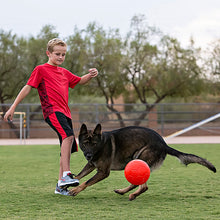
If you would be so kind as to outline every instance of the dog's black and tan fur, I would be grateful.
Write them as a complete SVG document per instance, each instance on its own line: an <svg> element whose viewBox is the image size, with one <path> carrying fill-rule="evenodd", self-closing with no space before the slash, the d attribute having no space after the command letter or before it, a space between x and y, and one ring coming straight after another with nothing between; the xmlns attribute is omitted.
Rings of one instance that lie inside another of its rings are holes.
<svg viewBox="0 0 220 220"><path fill-rule="evenodd" d="M80 179L92 172L95 168L98 172L91 178L77 187L70 190L71 195L75 196L87 187L92 185L100 181L109 176L111 170L123 170L128 162L134 159L140 159L145 161L150 166L151 172L162 164L167 154L177 157L183 164L187 165L191 163L197 163L202 165L214 172L216 172L216 168L207 160L192 154L187 154L176 150L168 146L160 135L156 132L150 129L142 127L132 126L119 129L108 132L101 132L101 124L97 125L94 131L88 131L86 126L84 123L81 127L79 137L79 145L84 154L84 155L88 162L80 173L75 177ZM148 189L147 183L139 186L137 190L129 195L129 200L134 200L139 195ZM115 192L122 195L137 187L136 185L131 185L123 189L117 189Z"/></svg>

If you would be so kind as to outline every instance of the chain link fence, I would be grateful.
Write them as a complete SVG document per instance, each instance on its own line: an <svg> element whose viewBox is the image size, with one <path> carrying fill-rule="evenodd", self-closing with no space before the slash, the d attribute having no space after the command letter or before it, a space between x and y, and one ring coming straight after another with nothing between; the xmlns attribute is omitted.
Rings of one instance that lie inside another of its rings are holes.
<svg viewBox="0 0 220 220"><path fill-rule="evenodd" d="M114 111L109 110L106 104L70 104L70 107L72 115L73 126L75 135L78 135L79 130L82 123L86 123L89 129L93 129L98 122L102 124L103 131L113 130L124 126L131 126L135 125L147 127L155 130L163 136L166 136L192 125L198 122L214 115L220 112L220 103L189 103L185 104L175 103L166 103L164 104L158 104L149 112L145 112L146 106L143 104L114 104ZM1 120L0 123L0 138L19 138L21 134L21 127L22 129L22 135L28 138L53 138L57 137L56 134L44 121L40 104L21 104L17 107L16 112L25 112L25 115L22 119L22 123L21 125L20 115L15 115L12 123L8 123ZM189 135L194 136L220 135L220 119L215 119L214 121L207 123L184 134L184 136ZM1 109L8 109L10 105L0 105ZM146 115L142 119L141 115Z"/></svg>

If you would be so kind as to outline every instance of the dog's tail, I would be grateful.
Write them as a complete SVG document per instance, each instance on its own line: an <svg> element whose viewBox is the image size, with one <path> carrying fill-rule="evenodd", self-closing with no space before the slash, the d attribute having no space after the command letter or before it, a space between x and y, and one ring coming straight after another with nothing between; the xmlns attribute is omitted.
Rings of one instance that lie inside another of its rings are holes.
<svg viewBox="0 0 220 220"><path fill-rule="evenodd" d="M216 171L216 169L213 164L208 161L205 159L195 155L191 154L184 153L174 149L168 146L165 148L167 149L167 153L170 155L177 157L181 162L182 163L187 166L188 164L193 163L197 163L206 167L215 173Z"/></svg>

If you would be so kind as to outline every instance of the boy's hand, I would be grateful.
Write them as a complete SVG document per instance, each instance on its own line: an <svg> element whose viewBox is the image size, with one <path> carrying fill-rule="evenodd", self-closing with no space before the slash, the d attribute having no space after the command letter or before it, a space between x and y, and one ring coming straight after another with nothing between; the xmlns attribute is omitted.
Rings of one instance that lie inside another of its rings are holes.
<svg viewBox="0 0 220 220"><path fill-rule="evenodd" d="M11 121L12 121L14 113L14 110L10 109L5 113L4 117L4 121L8 121L6 122Z"/></svg>
<svg viewBox="0 0 220 220"><path fill-rule="evenodd" d="M92 68L90 69L89 70L89 74L90 74L92 78L97 76L98 74L98 70L96 68Z"/></svg>

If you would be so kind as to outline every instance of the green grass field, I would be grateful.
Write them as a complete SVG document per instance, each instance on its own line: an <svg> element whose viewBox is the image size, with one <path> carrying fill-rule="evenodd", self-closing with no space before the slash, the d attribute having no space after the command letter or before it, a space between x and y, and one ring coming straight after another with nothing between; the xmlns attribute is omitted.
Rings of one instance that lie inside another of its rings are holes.
<svg viewBox="0 0 220 220"><path fill-rule="evenodd" d="M184 152L193 153L206 158L214 164L217 169L217 173L213 173L203 166L196 164L192 164L187 167L181 165L175 157L168 156L160 169L152 173L148 182L149 190L133 201L128 201L128 194L122 196L114 193L114 189L126 187L128 183L125 178L123 171L112 171L108 178L88 188L75 197L71 197L56 195L54 193L59 167L59 146L0 146L0 172L1 176L0 199L0 219L83 219L118 219L122 220L143 219L164 219L168 220L173 219L220 219L220 175L218 171L220 166L220 144L193 144L191 145L170 145L173 147ZM80 151L72 155L71 162L71 166L72 172L78 173L87 162ZM81 182L89 178L84 177Z"/></svg>

